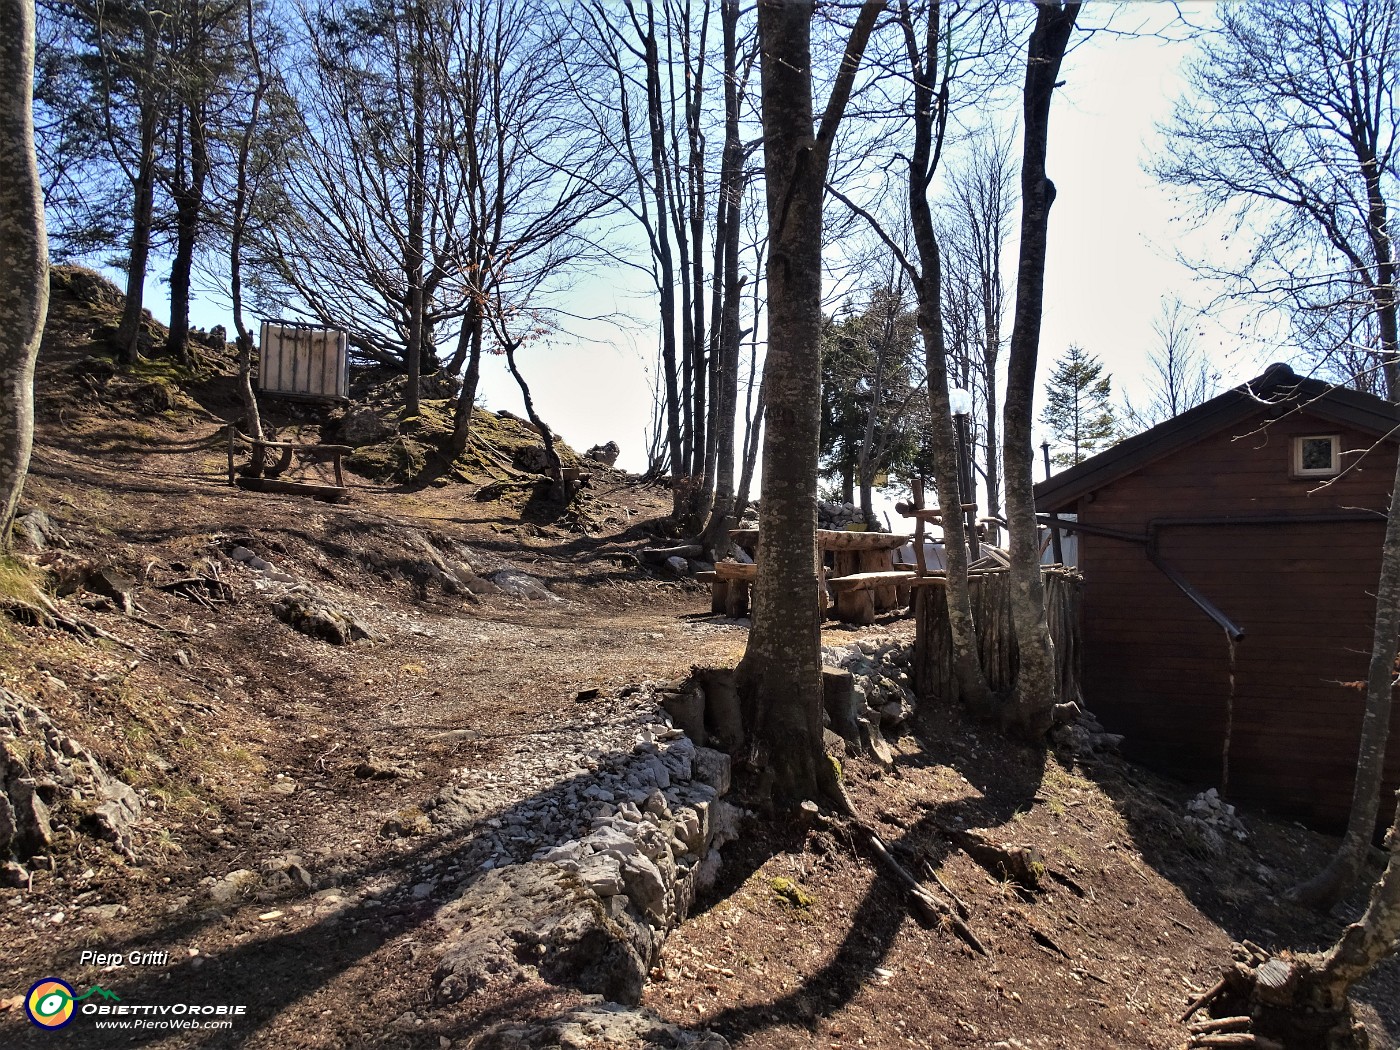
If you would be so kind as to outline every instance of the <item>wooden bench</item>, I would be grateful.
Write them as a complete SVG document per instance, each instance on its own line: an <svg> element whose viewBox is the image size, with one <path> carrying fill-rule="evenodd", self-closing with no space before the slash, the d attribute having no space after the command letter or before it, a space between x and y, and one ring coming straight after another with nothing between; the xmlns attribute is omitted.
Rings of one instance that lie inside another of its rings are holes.
<svg viewBox="0 0 1400 1050"><path fill-rule="evenodd" d="M342 463L343 457L355 451L352 447L340 445L272 441L248 437L231 425L228 429L228 483L249 490L303 495L334 502L349 494L344 482ZM289 468L295 455L313 461L328 461L333 465L335 485L283 480L279 476ZM240 474L235 467L236 444L240 441L251 446L251 462ZM269 453L276 449L280 454L270 461Z"/></svg>
<svg viewBox="0 0 1400 1050"><path fill-rule="evenodd" d="M844 622L857 625L868 625L874 621L877 596L881 606L888 609L908 604L910 583L916 578L916 572L892 570L860 573L839 577L829 577L826 582L835 599L835 612L838 619Z"/></svg>
<svg viewBox="0 0 1400 1050"><path fill-rule="evenodd" d="M697 573L696 578L702 582L709 582L712 586L712 613L737 618L747 616L749 612L750 596L750 587L757 574L757 566L753 564L723 561L716 564L714 571Z"/></svg>

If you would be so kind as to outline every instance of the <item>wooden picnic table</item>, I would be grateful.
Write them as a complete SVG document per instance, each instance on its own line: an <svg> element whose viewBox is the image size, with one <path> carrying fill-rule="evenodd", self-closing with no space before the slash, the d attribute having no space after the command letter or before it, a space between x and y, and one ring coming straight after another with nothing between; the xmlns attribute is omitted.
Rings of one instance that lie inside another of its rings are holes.
<svg viewBox="0 0 1400 1050"><path fill-rule="evenodd" d="M818 547L823 554L830 552L833 556L832 577L846 576L864 572L890 571L894 568L893 552L911 541L908 534L898 534L819 529L816 533ZM758 538L758 529L732 529L730 535L734 542L752 555L756 553Z"/></svg>
<svg viewBox="0 0 1400 1050"><path fill-rule="evenodd" d="M850 602L837 601L837 614L847 619L861 614L844 612L873 605L873 611L888 611L900 606L907 590L895 572L894 552L911 540L908 535L884 533L818 529L816 533L821 565L820 595L822 607L826 609L828 580L852 578L853 588L832 588L839 592L843 590L869 590L871 602L851 598ZM733 541L752 555L756 555L758 529L736 529L729 532ZM825 567L825 555L830 552L834 563L829 571Z"/></svg>

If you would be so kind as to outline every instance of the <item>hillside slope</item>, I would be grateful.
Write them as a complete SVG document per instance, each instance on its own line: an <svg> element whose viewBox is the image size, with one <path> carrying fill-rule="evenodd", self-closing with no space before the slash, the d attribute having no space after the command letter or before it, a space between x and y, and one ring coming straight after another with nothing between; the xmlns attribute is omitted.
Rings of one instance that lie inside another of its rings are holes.
<svg viewBox="0 0 1400 1050"><path fill-rule="evenodd" d="M599 467L580 512L561 516L518 490L476 499L495 472L520 471L495 433L489 468L461 462L426 479L379 481L356 475L344 505L229 488L220 430L236 408L226 350L209 345L206 368L191 374L155 361L126 374L100 356L103 297L89 288L57 302L41 365L39 434L18 560L0 571L0 600L16 611L32 579L51 589L52 626L0 618L0 731L13 790L26 779L49 813L50 842L25 842L0 891L0 1046L472 1047L496 1024L548 1033L548 1021L585 1002L578 989L542 982L523 943L514 968L449 1001L434 992L457 906L495 870L526 867L538 842L578 835L578 821L619 809L598 792L628 754L645 756L663 721L654 685L738 659L746 624L710 616L707 592L644 570L637 555L670 505L666 491ZM905 894L841 823L796 828L751 817L724 851L717 884L657 954L641 1004L684 1030L716 1032L735 1047L1168 1047L1184 1040L1177 1017L1244 936L1270 947L1324 944L1340 925L1281 904L1278 891L1325 858L1330 841L1257 813L1241 813L1246 838L1207 834L1184 808L1198 788L1157 779L1109 754L1048 753L1012 745L956 713L926 710L890 723L890 760L844 755L843 772L858 808L910 871L962 900L985 957L946 928L924 928L910 914ZM43 977L66 979L80 994L100 986L129 1004L220 1003L244 1006L227 1030L101 1030L83 1013L59 1034L26 1021L23 997ZM1400 968L1392 964L1362 991L1377 1046L1400 1046ZM974 861L971 836L1033 848L1046 874L1029 888ZM65 778L89 761L133 792L130 810L104 816L95 780ZM864 631L830 628L824 641L844 648L878 634L908 644L909 620ZM317 437L330 421L293 407L272 416L283 433Z"/></svg>

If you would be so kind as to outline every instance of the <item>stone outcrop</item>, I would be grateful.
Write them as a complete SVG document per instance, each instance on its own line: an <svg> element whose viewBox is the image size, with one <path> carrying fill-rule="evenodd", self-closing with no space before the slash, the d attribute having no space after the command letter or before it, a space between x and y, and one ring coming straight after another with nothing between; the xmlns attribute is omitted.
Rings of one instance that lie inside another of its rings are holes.
<svg viewBox="0 0 1400 1050"><path fill-rule="evenodd" d="M537 578L521 571L507 568L491 573L487 578L500 592L513 597L536 601L557 602L562 600L551 592L544 583Z"/></svg>
<svg viewBox="0 0 1400 1050"><path fill-rule="evenodd" d="M616 442L610 441L603 444L593 446L584 453L584 458L610 467L614 466L620 454L620 448Z"/></svg>
<svg viewBox="0 0 1400 1050"><path fill-rule="evenodd" d="M341 443L356 447L373 444L387 439L397 433L398 429L396 424L370 407L361 405L349 408L340 421L338 436Z"/></svg>
<svg viewBox="0 0 1400 1050"><path fill-rule="evenodd" d="M861 508L858 504L829 501L818 501L818 527L824 529L841 530L852 524L867 524L872 527L877 527L876 523L867 521Z"/></svg>
<svg viewBox="0 0 1400 1050"><path fill-rule="evenodd" d="M134 826L141 816L140 798L131 787L107 773L97 758L75 739L62 733L42 709L7 690L0 689L0 862L12 858L18 862L45 851L52 842L54 810L67 810L81 827L110 842L118 852L129 858L134 857Z"/></svg>
<svg viewBox="0 0 1400 1050"><path fill-rule="evenodd" d="M848 672L851 678L849 694L830 681L826 687L827 716L832 729L844 736L863 721L877 728L894 729L903 724L912 713L916 701L909 672L910 654L907 648L888 638L858 641L847 647L822 647L823 666ZM833 696L833 689L842 694L839 699Z"/></svg>
<svg viewBox="0 0 1400 1050"><path fill-rule="evenodd" d="M376 640L378 635L357 618L306 587L300 586L290 590L273 603L273 611L278 618L299 632L335 645L347 645L359 640Z"/></svg>

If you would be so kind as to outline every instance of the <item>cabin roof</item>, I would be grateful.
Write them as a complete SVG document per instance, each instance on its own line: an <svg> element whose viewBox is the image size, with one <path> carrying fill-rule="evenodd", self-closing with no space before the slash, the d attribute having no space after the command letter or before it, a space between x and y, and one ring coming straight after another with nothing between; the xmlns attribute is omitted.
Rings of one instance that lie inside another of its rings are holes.
<svg viewBox="0 0 1400 1050"><path fill-rule="evenodd" d="M1044 512L1066 510L1081 497L1252 415L1268 413L1276 417L1295 410L1380 437L1393 437L1400 425L1400 406L1376 396L1296 374L1287 364L1273 364L1261 375L1175 417L1130 438L1034 486L1037 509Z"/></svg>

